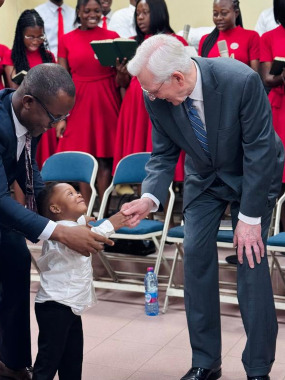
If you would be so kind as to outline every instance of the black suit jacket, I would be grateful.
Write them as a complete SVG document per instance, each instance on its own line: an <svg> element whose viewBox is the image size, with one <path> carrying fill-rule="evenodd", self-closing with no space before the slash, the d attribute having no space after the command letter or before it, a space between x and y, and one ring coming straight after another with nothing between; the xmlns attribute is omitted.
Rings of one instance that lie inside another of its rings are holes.
<svg viewBox="0 0 285 380"><path fill-rule="evenodd" d="M282 143L274 131L272 124L271 109L259 75L247 66L239 61L220 58L209 59L205 58L194 58L201 72L205 119L211 160L207 158L198 141L193 131L183 104L175 106L165 100L157 99L152 102L145 96L146 106L152 122L153 153L147 167L148 174L141 190L155 195L163 205L167 197L167 189L173 177L174 169L181 149L186 151L185 172L184 207L209 187L217 176L236 192L240 202L240 210L245 216L256 217L263 215L268 199L276 197L280 190L284 157L283 147Z"/></svg>
<svg viewBox="0 0 285 380"><path fill-rule="evenodd" d="M46 226L49 220L27 209L11 198L9 187L16 179L25 194L26 173L24 151L22 153L18 162L16 157L17 151L17 139L15 131L15 127L12 116L11 105L13 90L7 89L0 91L0 234L2 229L15 230L25 235L31 242L36 242L38 237ZM32 142L32 157L34 188L36 197L43 186L44 186L36 163L35 158L37 139L33 137Z"/></svg>

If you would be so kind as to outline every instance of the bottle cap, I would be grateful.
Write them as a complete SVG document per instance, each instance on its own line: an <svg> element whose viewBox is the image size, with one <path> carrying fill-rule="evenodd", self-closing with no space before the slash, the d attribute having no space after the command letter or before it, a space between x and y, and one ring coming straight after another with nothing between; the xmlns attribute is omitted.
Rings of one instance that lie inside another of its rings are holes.
<svg viewBox="0 0 285 380"><path fill-rule="evenodd" d="M152 267L148 267L147 270L147 272L153 272L154 270L154 268Z"/></svg>

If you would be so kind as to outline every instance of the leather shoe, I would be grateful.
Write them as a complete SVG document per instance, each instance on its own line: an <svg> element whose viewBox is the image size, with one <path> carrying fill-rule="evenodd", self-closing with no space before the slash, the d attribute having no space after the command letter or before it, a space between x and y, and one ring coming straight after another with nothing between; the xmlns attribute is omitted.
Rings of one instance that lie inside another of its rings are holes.
<svg viewBox="0 0 285 380"><path fill-rule="evenodd" d="M213 369L206 369L199 367L193 367L180 379L183 380L215 380L220 378L222 374L221 367L220 367Z"/></svg>
<svg viewBox="0 0 285 380"><path fill-rule="evenodd" d="M20 380L31 380L32 378L32 367L19 369L20 370L13 370L6 367L4 363L0 361L0 376L2 376L9 379Z"/></svg>
<svg viewBox="0 0 285 380"><path fill-rule="evenodd" d="M247 376L247 379L250 380L270 380L270 379L269 375L264 375L266 376L252 376L254 377Z"/></svg>

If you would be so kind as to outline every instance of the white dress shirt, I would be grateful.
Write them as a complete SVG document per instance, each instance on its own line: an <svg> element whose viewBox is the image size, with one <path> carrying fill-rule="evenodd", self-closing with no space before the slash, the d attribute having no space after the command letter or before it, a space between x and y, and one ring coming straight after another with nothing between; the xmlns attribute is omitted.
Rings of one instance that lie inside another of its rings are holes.
<svg viewBox="0 0 285 380"><path fill-rule="evenodd" d="M36 261L40 271L40 286L34 302L42 303L48 301L54 301L69 306L75 315L80 315L96 303L95 290L93 284L93 279L92 256L86 257L70 249L63 244L56 241L49 240L44 241L40 258ZM100 226L91 228L92 231L108 238L114 232L113 227L109 220L105 220ZM78 226L81 220L85 225L85 218L80 218L77 222L71 221L59 221L58 224L71 227Z"/></svg>
<svg viewBox="0 0 285 380"><path fill-rule="evenodd" d="M108 29L115 31L122 37L127 38L132 37L136 35L135 22L134 16L135 10L135 6L134 6L130 4L129 7L118 10L114 13L110 22L108 26Z"/></svg>
<svg viewBox="0 0 285 380"><path fill-rule="evenodd" d="M266 9L262 12L261 13L257 21L257 23L255 27L255 29L259 34L260 36L266 32L276 28L278 25L275 20L274 16L273 7Z"/></svg>
<svg viewBox="0 0 285 380"><path fill-rule="evenodd" d="M197 71L197 77L196 84L192 92L189 96L190 99L192 99L192 103L194 107L195 107L202 122L204 126L205 130L207 130L205 122L204 106L202 86L202 82L201 73L199 68L195 61L193 61ZM241 220L246 223L253 225L260 224L261 222L261 217L255 218L250 217L243 215L240 211L237 217ZM153 212L157 211L160 202L159 201L156 197L151 194L147 193L146 193L142 195L142 198L147 197L153 200L153 202L157 205L150 211Z"/></svg>
<svg viewBox="0 0 285 380"><path fill-rule="evenodd" d="M35 9L40 15L44 21L45 33L49 46L49 50L53 53L55 57L57 57L58 41L58 6L50 1L48 1L36 7ZM67 33L75 29L73 24L76 16L75 9L65 4L61 5L62 12L64 28L64 33Z"/></svg>
<svg viewBox="0 0 285 380"><path fill-rule="evenodd" d="M113 17L113 13L111 10L106 16L105 14L106 19L107 27L110 31L111 29L109 27L110 22L112 17ZM100 22L98 24L99 27L103 27L103 19L104 15L102 14Z"/></svg>

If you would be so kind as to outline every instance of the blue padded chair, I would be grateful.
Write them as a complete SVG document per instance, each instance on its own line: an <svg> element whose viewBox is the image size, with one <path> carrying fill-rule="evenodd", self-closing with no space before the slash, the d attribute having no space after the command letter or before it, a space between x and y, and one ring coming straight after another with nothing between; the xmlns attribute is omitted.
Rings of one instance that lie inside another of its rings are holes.
<svg viewBox="0 0 285 380"><path fill-rule="evenodd" d="M54 154L45 161L41 171L41 175L44 182L56 181L65 182L82 182L87 183L90 185L92 193L88 206L87 215L90 216L92 212L96 196L95 182L98 169L98 164L95 158L91 155L87 153L76 151L68 151Z"/></svg>
<svg viewBox="0 0 285 380"><path fill-rule="evenodd" d="M166 236L171 215L175 197L171 185L169 188L169 201L166 214L163 222L158 220L145 219L141 221L137 227L133 228L125 227L120 229L111 237L115 239L142 240L153 240L158 253L155 255L143 256L128 254L118 252L114 253L102 251L98 254L109 275L109 278L98 278L94 283L96 287L108 289L114 289L144 292L143 278L146 272L147 267L147 263L154 265L155 272L158 276L160 265L162 260L170 273L170 268L164 257L159 240ZM136 153L124 157L117 165L111 185L106 190L104 194L98 216L98 220L102 219L106 212L107 205L114 189L116 185L128 184L129 185L140 185L146 176L145 166L150 157L150 153ZM145 263L144 272L139 274L136 270L137 265L132 265L133 271L123 271L115 270L111 263L113 261L122 262ZM159 275L158 280L168 280L168 276Z"/></svg>
<svg viewBox="0 0 285 380"><path fill-rule="evenodd" d="M175 243L176 247L175 251L167 288L166 293L164 304L162 311L164 313L166 312L168 307L169 297L175 296L176 297L184 297L183 285L175 284L173 280L176 268L179 261L183 262L183 250L184 230L184 226L180 225L169 229L166 239L166 242ZM217 237L217 248L233 248L233 229L219 229ZM236 295L236 291L226 290L220 289L220 298L222 302L237 303ZM219 266L228 269L232 270L236 270L235 266L230 265L223 261L219 261ZM228 287L235 287L236 283L220 281L220 286L225 285Z"/></svg>
<svg viewBox="0 0 285 380"><path fill-rule="evenodd" d="M282 206L285 200L285 192L277 202L275 216L274 235L267 239L267 250L271 257L271 264L270 269L271 277L273 277L274 270L276 269L280 276L282 282L285 288L285 270L284 266L285 258L285 232L280 232L280 226L281 212ZM279 296L275 296L276 301L284 301L285 297ZM279 306L284 309L284 303ZM281 261L283 261L283 267L281 262Z"/></svg>

